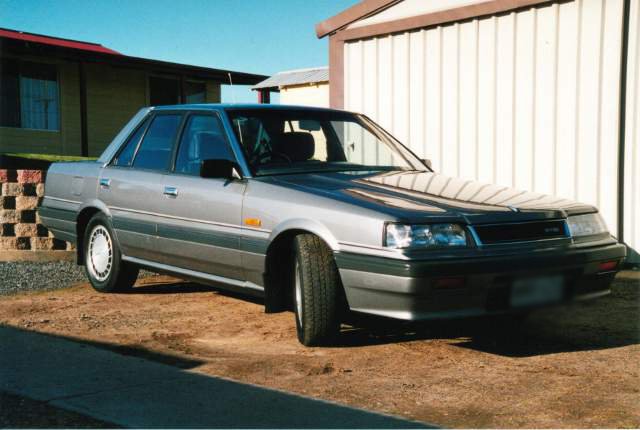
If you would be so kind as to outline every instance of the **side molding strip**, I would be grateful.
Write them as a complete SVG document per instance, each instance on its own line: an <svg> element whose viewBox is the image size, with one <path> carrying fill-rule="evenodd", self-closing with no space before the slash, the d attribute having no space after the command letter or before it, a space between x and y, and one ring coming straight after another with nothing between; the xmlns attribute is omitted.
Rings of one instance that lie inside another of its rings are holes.
<svg viewBox="0 0 640 430"><path fill-rule="evenodd" d="M255 291L264 292L264 287L263 287L251 282L238 280L191 270L180 268L173 266L128 256L123 255L122 259L129 262L140 265L158 269L159 270L169 272L203 280L220 283Z"/></svg>

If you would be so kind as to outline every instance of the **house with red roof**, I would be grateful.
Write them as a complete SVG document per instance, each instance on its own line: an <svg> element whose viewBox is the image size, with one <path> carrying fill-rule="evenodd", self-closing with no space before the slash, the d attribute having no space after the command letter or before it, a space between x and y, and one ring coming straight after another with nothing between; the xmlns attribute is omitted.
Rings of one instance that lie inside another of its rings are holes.
<svg viewBox="0 0 640 430"><path fill-rule="evenodd" d="M267 76L175 63L126 55L96 43L78 41L0 28L0 152L36 153L93 156L99 155L130 117L142 107L152 105L220 102L221 84L255 85Z"/></svg>

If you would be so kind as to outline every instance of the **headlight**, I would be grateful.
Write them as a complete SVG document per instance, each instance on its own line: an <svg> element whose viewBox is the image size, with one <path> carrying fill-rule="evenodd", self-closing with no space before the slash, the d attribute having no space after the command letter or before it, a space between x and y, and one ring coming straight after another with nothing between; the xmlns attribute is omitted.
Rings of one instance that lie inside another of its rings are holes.
<svg viewBox="0 0 640 430"><path fill-rule="evenodd" d="M572 237L576 237L594 235L608 232L606 225L599 213L594 213L590 214L578 215L568 217L568 225Z"/></svg>
<svg viewBox="0 0 640 430"><path fill-rule="evenodd" d="M467 240L465 230L461 225L455 224L431 224L417 225L395 224L387 224L385 234L386 246L392 248L421 248L444 247L458 247L467 245Z"/></svg>

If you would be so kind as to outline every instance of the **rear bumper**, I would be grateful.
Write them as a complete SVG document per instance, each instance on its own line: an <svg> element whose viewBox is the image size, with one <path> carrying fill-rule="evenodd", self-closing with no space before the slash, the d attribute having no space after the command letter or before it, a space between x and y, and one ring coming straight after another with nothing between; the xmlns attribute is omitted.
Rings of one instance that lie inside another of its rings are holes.
<svg viewBox="0 0 640 430"><path fill-rule="evenodd" d="M406 320L416 320L473 316L487 314L524 311L528 308L510 306L513 280L528 276L562 275L564 279L562 295L562 302L593 298L610 293L609 287L626 254L626 247L616 243L603 246L575 249L551 250L506 255L426 260L400 260L347 253L337 253L336 259L350 308L355 311ZM453 277L462 285L441 287L436 284L437 279ZM601 271L599 263L617 260L618 264L615 270Z"/></svg>

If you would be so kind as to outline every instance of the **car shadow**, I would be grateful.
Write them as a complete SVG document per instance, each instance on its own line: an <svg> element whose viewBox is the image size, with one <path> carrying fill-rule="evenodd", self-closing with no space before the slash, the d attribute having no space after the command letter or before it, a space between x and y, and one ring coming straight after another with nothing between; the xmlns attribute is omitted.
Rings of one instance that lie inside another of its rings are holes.
<svg viewBox="0 0 640 430"><path fill-rule="evenodd" d="M338 338L328 346L344 348L429 340L447 340L456 346L511 357L523 357L565 352L613 348L640 343L640 281L636 278L618 277L613 286L611 295L590 301L535 311L523 321L504 316L431 321L414 323L379 317L349 313ZM217 286L205 285L184 281L148 283L134 287L128 294L172 294L209 292L262 305L263 299L232 291Z"/></svg>
<svg viewBox="0 0 640 430"><path fill-rule="evenodd" d="M640 344L640 281L632 280L617 280L610 295L599 299L535 311L523 320L505 316L409 323L394 320L355 315L343 331L336 346L348 347L429 340L449 340L454 346L511 357L524 357L566 352L604 349Z"/></svg>
<svg viewBox="0 0 640 430"><path fill-rule="evenodd" d="M2 353L0 357L0 390L8 393L46 402L53 406L78 412L118 426L138 428L421 428L425 424L301 396L186 370L164 364L167 360L160 359L161 353L152 352L154 361L129 356L110 344L35 332L1 324Z"/></svg>
<svg viewBox="0 0 640 430"><path fill-rule="evenodd" d="M175 294L204 293L209 292L257 304L264 304L264 300L259 297L249 295L245 293L230 291L227 286L219 285L210 285L178 280L166 282L165 281L145 283L141 285L137 285L131 289L123 292L123 294Z"/></svg>

